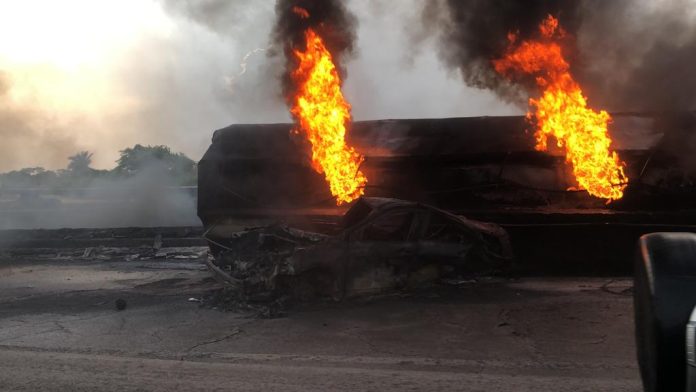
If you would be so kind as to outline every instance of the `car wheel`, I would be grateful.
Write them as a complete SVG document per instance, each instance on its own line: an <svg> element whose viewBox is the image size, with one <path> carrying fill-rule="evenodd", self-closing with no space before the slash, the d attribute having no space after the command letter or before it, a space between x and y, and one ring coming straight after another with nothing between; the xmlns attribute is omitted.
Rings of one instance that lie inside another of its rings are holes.
<svg viewBox="0 0 696 392"><path fill-rule="evenodd" d="M693 309L696 304L696 234L688 233L655 233L641 237L636 258L634 282L634 305L637 354L645 391L651 392L662 391L684 391L686 382L686 360L685 339L686 327Z"/></svg>

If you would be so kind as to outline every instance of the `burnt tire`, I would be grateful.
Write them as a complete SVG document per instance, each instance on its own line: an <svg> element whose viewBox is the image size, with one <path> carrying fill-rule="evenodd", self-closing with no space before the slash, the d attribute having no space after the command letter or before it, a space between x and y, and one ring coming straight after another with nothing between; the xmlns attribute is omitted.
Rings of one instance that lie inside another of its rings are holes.
<svg viewBox="0 0 696 392"><path fill-rule="evenodd" d="M639 241L635 267L634 288L634 302L636 345L639 365L645 392L667 391L684 391L686 383L686 359L685 340L686 326L696 302L696 234L688 233L656 233L643 236Z"/></svg>

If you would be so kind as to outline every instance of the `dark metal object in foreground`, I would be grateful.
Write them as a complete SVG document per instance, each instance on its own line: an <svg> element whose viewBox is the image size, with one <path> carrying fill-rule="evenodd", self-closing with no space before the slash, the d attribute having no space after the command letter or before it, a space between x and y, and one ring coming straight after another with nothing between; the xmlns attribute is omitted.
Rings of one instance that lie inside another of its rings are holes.
<svg viewBox="0 0 696 392"><path fill-rule="evenodd" d="M654 233L641 238L637 252L634 291L634 298L636 345L641 374L646 392L679 391L696 391L696 385L691 385L696 378L696 363L693 349L694 333L690 318L696 306L696 235L691 233ZM690 387L686 390L688 374Z"/></svg>
<svg viewBox="0 0 696 392"><path fill-rule="evenodd" d="M392 199L362 198L343 216L343 228L338 234L330 236L279 226L248 230L225 237L212 230L207 233L215 259L208 262L209 267L219 280L238 293L240 297L254 301L268 301L283 296L298 299L330 297L335 299L381 293L391 290L409 287L413 288L445 278L459 278L493 271L512 261L512 251L505 231L497 225L470 220L423 204Z"/></svg>

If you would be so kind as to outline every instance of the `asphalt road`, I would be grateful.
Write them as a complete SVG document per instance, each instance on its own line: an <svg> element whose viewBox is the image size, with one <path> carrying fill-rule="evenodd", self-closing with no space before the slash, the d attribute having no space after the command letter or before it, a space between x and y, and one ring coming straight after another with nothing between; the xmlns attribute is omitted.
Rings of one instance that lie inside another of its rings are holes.
<svg viewBox="0 0 696 392"><path fill-rule="evenodd" d="M629 279L532 279L468 283L457 289L339 304L322 304L290 311L284 318L256 319L239 314L200 307L195 301L214 285L200 264L188 261L78 262L0 260L0 391L435 391L640 391L633 341ZM115 311L114 300L124 298L129 306L123 311Z"/></svg>

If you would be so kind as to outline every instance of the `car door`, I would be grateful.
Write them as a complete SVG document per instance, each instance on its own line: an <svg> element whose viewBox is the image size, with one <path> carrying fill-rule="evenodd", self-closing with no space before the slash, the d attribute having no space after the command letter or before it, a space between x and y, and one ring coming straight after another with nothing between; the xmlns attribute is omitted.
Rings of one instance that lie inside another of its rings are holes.
<svg viewBox="0 0 696 392"><path fill-rule="evenodd" d="M410 236L412 231L414 212L408 209L398 208L385 211L377 211L374 216L367 217L366 221L351 230L347 237L351 259L357 259L374 260L398 264L406 257L410 257L414 255L416 244L412 242Z"/></svg>

